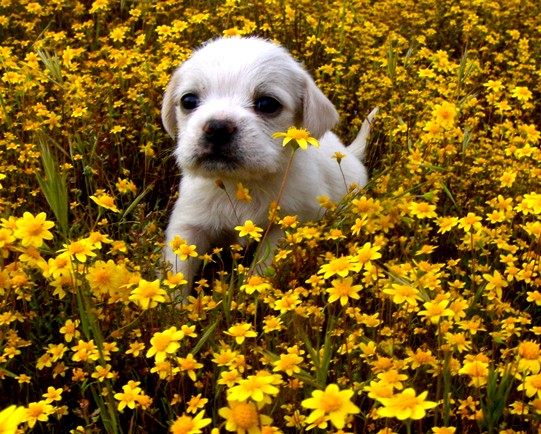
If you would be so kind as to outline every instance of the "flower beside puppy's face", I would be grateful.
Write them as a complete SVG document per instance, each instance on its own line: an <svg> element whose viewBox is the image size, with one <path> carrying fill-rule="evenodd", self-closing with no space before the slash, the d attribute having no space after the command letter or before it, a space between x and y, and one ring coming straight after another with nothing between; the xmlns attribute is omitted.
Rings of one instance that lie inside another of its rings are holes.
<svg viewBox="0 0 541 434"><path fill-rule="evenodd" d="M334 126L338 119L338 114L328 99L322 94L308 74L284 49L270 42L256 38L231 38L212 41L196 52L175 71L165 93L162 114L163 123L169 134L177 140L175 155L179 166L187 173L212 178L231 178L236 180L262 178L283 169L289 154L282 149L281 141L271 138L275 132L285 131L293 125L306 128L317 138Z"/></svg>

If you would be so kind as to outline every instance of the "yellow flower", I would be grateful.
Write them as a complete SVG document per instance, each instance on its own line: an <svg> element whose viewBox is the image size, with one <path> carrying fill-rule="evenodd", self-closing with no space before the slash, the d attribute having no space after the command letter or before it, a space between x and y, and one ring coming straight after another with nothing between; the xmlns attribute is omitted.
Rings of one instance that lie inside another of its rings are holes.
<svg viewBox="0 0 541 434"><path fill-rule="evenodd" d="M71 342L73 338L77 338L80 336L80 332L77 329L80 323L80 320L75 320L75 322L70 319L67 319L63 327L62 326L59 330L61 334L64 334L64 338L67 343Z"/></svg>
<svg viewBox="0 0 541 434"><path fill-rule="evenodd" d="M306 150L309 144L317 148L319 147L319 143L316 138L311 137L309 132L305 129L301 128L291 127L285 132L278 132L273 134L273 138L284 137L282 144L284 147L291 142L295 151L299 147L304 150Z"/></svg>
<svg viewBox="0 0 541 434"><path fill-rule="evenodd" d="M296 228L298 223L297 216L295 215L293 216L286 216L281 220L279 221L279 225L280 223L282 229L289 228Z"/></svg>
<svg viewBox="0 0 541 434"><path fill-rule="evenodd" d="M195 245L188 245L185 241L178 244L176 242L177 237L169 244L173 246L173 252L178 255L180 260L184 261L191 257L197 257L198 255Z"/></svg>
<svg viewBox="0 0 541 434"><path fill-rule="evenodd" d="M125 26L120 26L115 28L110 32L109 37L109 38L115 42L122 42L125 38L126 33L129 29Z"/></svg>
<svg viewBox="0 0 541 434"><path fill-rule="evenodd" d="M193 413L195 414L198 410L202 408L207 404L209 400L206 398L202 398L201 392L197 395L191 397L189 401L187 401L187 413Z"/></svg>
<svg viewBox="0 0 541 434"><path fill-rule="evenodd" d="M359 264L361 268L359 269L367 268L369 264L373 261L382 257L381 253L378 251L382 248L379 246L373 246L369 241L356 251L355 255L351 257L351 262L354 263Z"/></svg>
<svg viewBox="0 0 541 434"><path fill-rule="evenodd" d="M260 241L261 237L261 233L263 230L255 225L251 220L247 220L243 225L235 227L235 230L239 231L239 236L242 237L248 236L256 241Z"/></svg>
<svg viewBox="0 0 541 434"><path fill-rule="evenodd" d="M198 434L204 432L201 430L213 421L209 418L204 418L205 411L201 410L196 416L192 417L185 415L178 417L173 423L170 428L170 432L173 434Z"/></svg>
<svg viewBox="0 0 541 434"><path fill-rule="evenodd" d="M248 294L253 294L255 290L260 293L268 290L272 288L271 284L264 278L258 275L253 275L248 278L246 282L241 286L240 290L245 292Z"/></svg>
<svg viewBox="0 0 541 434"><path fill-rule="evenodd" d="M393 386L383 381L371 381L369 385L364 387L364 391L368 392L369 397L375 400L379 400L382 398L389 398L393 396Z"/></svg>
<svg viewBox="0 0 541 434"><path fill-rule="evenodd" d="M436 206L423 201L421 202L412 202L409 207L410 213L414 216L419 219L430 218L436 218L437 216L436 211L435 213Z"/></svg>
<svg viewBox="0 0 541 434"><path fill-rule="evenodd" d="M219 366L230 366L234 361L238 355L239 354L235 351L230 350L232 349L222 349L219 353L217 352L213 353L214 359L211 360Z"/></svg>
<svg viewBox="0 0 541 434"><path fill-rule="evenodd" d="M426 391L417 396L414 389L410 388L404 389L404 391L389 398L380 398L379 402L384 406L378 409L379 415L383 417L395 417L400 420L412 419L416 420L424 418L426 415L426 410L431 409L437 406L437 402L425 401L428 392Z"/></svg>
<svg viewBox="0 0 541 434"><path fill-rule="evenodd" d="M46 393L42 395L45 399L45 402L50 404L51 403L55 401L59 401L62 399L61 394L63 390L62 388L55 389L54 387L50 386L49 386ZM0 432L1 434L1 429Z"/></svg>
<svg viewBox="0 0 541 434"><path fill-rule="evenodd" d="M0 434L16 434L18 431L18 426L27 420L27 410L23 407L18 407L13 405L6 408L0 412Z"/></svg>
<svg viewBox="0 0 541 434"><path fill-rule="evenodd" d="M458 218L456 217L441 217L436 220L436 222L439 226L438 233L442 234L449 231L455 226L458 224Z"/></svg>
<svg viewBox="0 0 541 434"><path fill-rule="evenodd" d="M362 264L353 261L351 257L347 256L341 256L341 257L333 259L328 263L321 266L317 274L323 274L324 279L337 275L341 277L347 277L350 272L359 272L362 268Z"/></svg>
<svg viewBox="0 0 541 434"><path fill-rule="evenodd" d="M404 374L400 374L399 370L393 369L388 370L377 374L377 378L379 379L381 383L386 384L398 390L403 390L403 385L402 383L408 379L408 376Z"/></svg>
<svg viewBox="0 0 541 434"><path fill-rule="evenodd" d="M541 194L533 192L531 193L525 194L523 199L521 203L515 208L519 211L525 214L531 213L537 215L541 214Z"/></svg>
<svg viewBox="0 0 541 434"><path fill-rule="evenodd" d="M482 85L493 92L499 92L505 88L504 84L499 80L488 80L487 82Z"/></svg>
<svg viewBox="0 0 541 434"><path fill-rule="evenodd" d="M180 371L187 372L190 379L195 382L196 378L195 370L202 368L204 364L198 363L191 353L189 353L186 358L178 358L177 361L179 365Z"/></svg>
<svg viewBox="0 0 541 434"><path fill-rule="evenodd" d="M100 382L102 382L106 379L110 379L115 377L115 375L111 370L112 366L109 364L104 365L106 366L98 365L96 366L95 370L96 371L91 374L91 377L96 379Z"/></svg>
<svg viewBox="0 0 541 434"><path fill-rule="evenodd" d="M92 6L89 12L91 13L95 13L99 11L104 11L108 9L109 7L109 0L95 0L92 4Z"/></svg>
<svg viewBox="0 0 541 434"><path fill-rule="evenodd" d="M168 286L170 288L174 288L178 286L187 284L187 281L184 277L183 273L179 272L175 274L174 275L171 271L167 271L167 277L168 278L164 279L164 284Z"/></svg>
<svg viewBox="0 0 541 434"><path fill-rule="evenodd" d="M294 310L301 302L299 298L298 294L292 293L293 292L288 292L280 298L276 300L274 308L275 310L279 310L281 314Z"/></svg>
<svg viewBox="0 0 541 434"><path fill-rule="evenodd" d="M449 333L451 332L445 334L445 338L447 343L455 348L460 353L471 348L471 341L467 340L465 333Z"/></svg>
<svg viewBox="0 0 541 434"><path fill-rule="evenodd" d="M519 360L518 367L518 372L528 372L534 374L538 374L541 369L541 351L539 343L532 341L523 341L518 345L517 350Z"/></svg>
<svg viewBox="0 0 541 434"><path fill-rule="evenodd" d="M250 402L241 402L230 400L227 407L220 408L218 412L220 416L226 419L226 424L225 429L230 432L235 432L238 434L262 434L261 427L272 423L272 419L259 411L254 403Z"/></svg>
<svg viewBox="0 0 541 434"><path fill-rule="evenodd" d="M273 372L284 372L290 376L301 371L300 367L298 365L303 362L303 358L297 354L293 353L289 353L285 354L281 354L279 360L277 360L273 363L274 367Z"/></svg>
<svg viewBox="0 0 541 434"><path fill-rule="evenodd" d="M121 275L117 266L112 260L108 260L107 263L103 261L96 261L92 266L88 268L88 272L85 276L91 288L95 294L111 294L118 289Z"/></svg>
<svg viewBox="0 0 541 434"><path fill-rule="evenodd" d="M27 423L30 428L33 428L37 421L43 422L47 422L49 417L54 411L54 407L43 400L38 402L30 402L26 410Z"/></svg>
<svg viewBox="0 0 541 434"><path fill-rule="evenodd" d="M125 194L128 192L130 192L134 194L137 192L137 188L135 184L131 180L118 178L118 182L115 185L118 190L121 194Z"/></svg>
<svg viewBox="0 0 541 434"><path fill-rule="evenodd" d="M83 263L87 262L88 257L94 257L97 255L93 251L96 247L87 239L80 239L82 240L73 241L68 244L63 245L64 249L59 250L58 252L68 256L72 259L75 258L79 261Z"/></svg>
<svg viewBox="0 0 541 434"><path fill-rule="evenodd" d="M453 434L456 432L456 428L454 427L433 427L432 430L433 434Z"/></svg>
<svg viewBox="0 0 541 434"><path fill-rule="evenodd" d="M179 341L184 337L184 333L174 326L162 332L155 332L150 341L151 347L147 352L146 357L149 358L154 356L157 363L164 361L167 356L175 353L180 347Z"/></svg>
<svg viewBox="0 0 541 434"><path fill-rule="evenodd" d="M165 380L171 381L181 370L177 367L173 367L172 363L168 360L160 362L155 362L155 366L149 370L152 373L157 373L160 379Z"/></svg>
<svg viewBox="0 0 541 434"><path fill-rule="evenodd" d="M512 187L516 179L517 173L513 170L506 170L499 179L500 181L500 186L503 188L507 187L508 188Z"/></svg>
<svg viewBox="0 0 541 434"><path fill-rule="evenodd" d="M16 229L13 234L16 238L21 239L22 246L26 247L31 246L37 248L41 247L44 240L49 240L53 239L53 235L48 229L54 228L54 223L46 219L46 215L43 211L34 217L30 212L24 212L23 217L16 221Z"/></svg>
<svg viewBox="0 0 541 434"><path fill-rule="evenodd" d="M94 343L94 339L87 342L82 340L78 340L78 343L72 347L73 354L71 359L76 362L80 362L97 361L100 356L97 345Z"/></svg>
<svg viewBox="0 0 541 434"><path fill-rule="evenodd" d="M496 269L493 274L483 274L483 278L487 281L486 290L490 291L494 291L499 299L501 299L503 294L502 292L503 288L507 287L508 283L505 277L500 274Z"/></svg>
<svg viewBox="0 0 541 434"><path fill-rule="evenodd" d="M91 199L97 204L102 207L110 210L116 213L119 213L120 211L115 204L114 197L111 196L105 193L101 193L94 196L90 196L90 200Z"/></svg>
<svg viewBox="0 0 541 434"><path fill-rule="evenodd" d="M252 201L252 197L250 196L248 188L245 188L242 183L238 183L237 185L236 198L237 200L242 201L249 203Z"/></svg>
<svg viewBox="0 0 541 434"><path fill-rule="evenodd" d="M126 349L126 354L132 354L134 358L135 357L138 357L140 354L145 348L145 344L141 342L132 342L131 344L130 342L130 347L127 351Z"/></svg>
<svg viewBox="0 0 541 434"><path fill-rule="evenodd" d="M531 99L533 95L532 93L527 87L523 86L516 86L511 92L512 96L517 99L517 100L526 102L530 100Z"/></svg>
<svg viewBox="0 0 541 434"><path fill-rule="evenodd" d="M330 294L328 301L330 303L340 300L341 305L344 306L348 303L349 299L359 299L360 297L358 293L363 287L360 285L353 285L353 277L347 277L345 278L341 278L335 279L331 282L332 288L326 289L326 292Z"/></svg>
<svg viewBox="0 0 541 434"><path fill-rule="evenodd" d="M445 128L451 128L454 124L455 118L457 114L457 107L453 104L448 102L444 102L441 104L436 104L432 113L435 122Z"/></svg>
<svg viewBox="0 0 541 434"><path fill-rule="evenodd" d="M337 384L331 384L326 387L324 391L315 389L312 393L312 397L304 400L300 403L304 407L313 410L306 420L310 424L321 419L330 420L337 429L344 429L349 415L356 414L360 412L359 408L351 402L351 398L355 392L348 389L344 390L340 390Z"/></svg>
<svg viewBox="0 0 541 434"><path fill-rule="evenodd" d="M444 299L440 301L433 300L423 304L425 310L419 311L417 315L424 316L433 324L437 325L442 317L453 317L455 313L448 306L450 301Z"/></svg>
<svg viewBox="0 0 541 434"><path fill-rule="evenodd" d="M134 410L138 403L138 398L142 390L139 386L140 382L136 382L131 380L127 384L122 387L123 391L115 394L114 397L118 402L118 411L121 412L127 407Z"/></svg>
<svg viewBox="0 0 541 434"><path fill-rule="evenodd" d="M464 363L464 366L458 371L460 375L467 375L471 378L469 385L478 388L486 384L489 372L488 363L480 360L472 360Z"/></svg>
<svg viewBox="0 0 541 434"><path fill-rule="evenodd" d="M257 333L251 329L251 324L247 323L237 323L228 329L225 333L230 336L234 337L237 343L238 344L242 344L246 338L251 337L256 337Z"/></svg>
<svg viewBox="0 0 541 434"><path fill-rule="evenodd" d="M475 215L476 214L469 212L466 217L459 219L458 224L459 228L463 229L466 232L470 232L472 228L476 230L480 229L482 226L481 222L482 218Z"/></svg>
<svg viewBox="0 0 541 434"><path fill-rule="evenodd" d="M411 306L417 306L417 301L422 299L419 295L419 290L409 285L401 284L392 284L392 287L383 289L383 293L392 296L393 303L400 304L407 302Z"/></svg>
<svg viewBox="0 0 541 434"><path fill-rule="evenodd" d="M14 238L13 233L14 232L9 229L5 228L0 228L0 248L5 248L12 244L15 240L15 236Z"/></svg>
<svg viewBox="0 0 541 434"><path fill-rule="evenodd" d="M246 378L239 381L239 384L229 389L227 399L229 400L242 402L250 399L256 402L264 402L268 396L274 396L278 394L279 390L276 386L272 385L276 380L274 376L265 371L261 372L256 375L251 375Z"/></svg>
<svg viewBox="0 0 541 434"><path fill-rule="evenodd" d="M517 388L518 391L525 391L526 395L530 398L537 394L537 398L541 398L541 374L537 374L533 375L525 376L524 380Z"/></svg>
<svg viewBox="0 0 541 434"><path fill-rule="evenodd" d="M167 293L160 286L160 280L156 278L153 282L149 282L144 279L141 279L138 284L137 288L132 291L128 299L135 303L144 310L156 307L160 303L165 302Z"/></svg>

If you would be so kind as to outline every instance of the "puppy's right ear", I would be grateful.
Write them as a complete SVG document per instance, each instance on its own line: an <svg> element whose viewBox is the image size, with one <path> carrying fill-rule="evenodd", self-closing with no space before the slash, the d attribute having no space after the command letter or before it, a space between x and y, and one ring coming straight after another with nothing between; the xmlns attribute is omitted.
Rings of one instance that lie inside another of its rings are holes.
<svg viewBox="0 0 541 434"><path fill-rule="evenodd" d="M324 134L336 125L339 120L339 115L333 104L322 92L308 73L309 72L303 71L304 79L303 115L303 125L317 140Z"/></svg>
<svg viewBox="0 0 541 434"><path fill-rule="evenodd" d="M175 140L178 131L177 118L177 110L179 110L179 103L176 91L180 83L180 74L177 69L173 74L167 86L163 99L161 111L162 123L167 133Z"/></svg>

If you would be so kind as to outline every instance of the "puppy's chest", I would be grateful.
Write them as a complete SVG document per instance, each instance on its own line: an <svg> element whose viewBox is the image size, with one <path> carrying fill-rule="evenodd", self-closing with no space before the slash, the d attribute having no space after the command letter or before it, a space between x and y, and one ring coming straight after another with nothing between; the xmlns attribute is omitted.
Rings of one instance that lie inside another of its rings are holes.
<svg viewBox="0 0 541 434"><path fill-rule="evenodd" d="M183 218L189 218L194 223L198 223L203 226L209 226L215 233L234 231L235 226L243 225L247 220L253 221L255 225L264 226L268 221L269 206L272 200L266 192L254 187L241 186L248 189L242 194L236 195L240 187L236 184L227 184L222 188L212 186L212 192L208 189L197 192L201 194L190 194L195 192L186 190L184 196L181 190L181 198L184 210L190 209L189 213L183 213Z"/></svg>

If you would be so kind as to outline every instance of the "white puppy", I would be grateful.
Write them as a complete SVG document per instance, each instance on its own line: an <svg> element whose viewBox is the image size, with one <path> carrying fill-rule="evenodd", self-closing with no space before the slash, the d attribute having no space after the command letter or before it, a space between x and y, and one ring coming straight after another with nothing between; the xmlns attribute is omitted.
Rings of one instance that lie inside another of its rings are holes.
<svg viewBox="0 0 541 434"><path fill-rule="evenodd" d="M291 126L306 128L320 143L320 148L310 147L295 153L280 204L282 215L296 215L301 221L315 219L322 214L317 198L324 195L337 202L347 191L346 185L355 184L363 187L367 181L367 172L361 161L374 110L365 121L357 138L347 149L330 130L337 123L339 116L333 105L317 87L308 73L282 48L268 41L257 38L225 38L211 41L198 50L174 72L165 92L162 110L162 120L168 134L176 140L175 156L183 174L177 199L166 232L165 260L170 262L175 272L182 272L189 283L183 292L184 296L188 293L199 265L199 260L180 261L168 244L178 235L201 254L218 245L226 246L234 242L242 243L234 228L249 219L261 228L267 227L270 202L278 198L291 150L282 146L282 139L272 139L273 133L286 131ZM238 182L248 189L253 200L248 202L234 200ZM280 236L282 231L277 227L270 231L271 246ZM346 155L339 166L336 159L331 158L337 151ZM221 179L229 196L215 184Z"/></svg>

